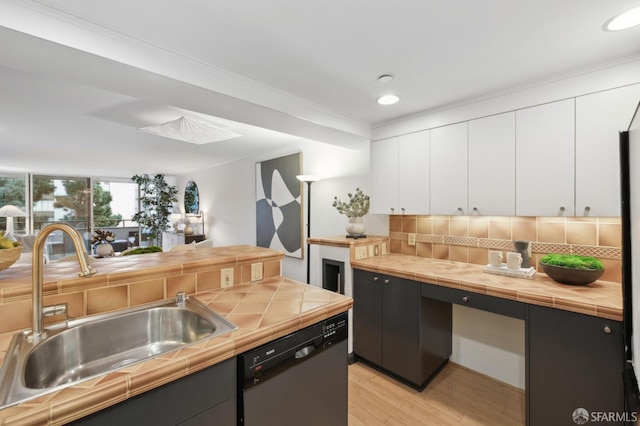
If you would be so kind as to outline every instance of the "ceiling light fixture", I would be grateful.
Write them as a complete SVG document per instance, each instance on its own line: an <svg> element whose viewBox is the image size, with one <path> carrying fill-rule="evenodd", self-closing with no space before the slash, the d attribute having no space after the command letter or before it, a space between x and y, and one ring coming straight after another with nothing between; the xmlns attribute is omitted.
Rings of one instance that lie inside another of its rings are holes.
<svg viewBox="0 0 640 426"><path fill-rule="evenodd" d="M618 31L628 29L640 25L640 6L635 8L631 9L617 15L608 20L603 26L604 31Z"/></svg>
<svg viewBox="0 0 640 426"><path fill-rule="evenodd" d="M398 96L394 95L386 95L379 97L377 100L378 104L383 105L390 105L394 104L398 102L400 98Z"/></svg>
<svg viewBox="0 0 640 426"><path fill-rule="evenodd" d="M239 137L243 135L228 130L222 129L211 124L200 121L184 116L177 119L161 124L137 129L143 132L196 144L204 144L223 141Z"/></svg>

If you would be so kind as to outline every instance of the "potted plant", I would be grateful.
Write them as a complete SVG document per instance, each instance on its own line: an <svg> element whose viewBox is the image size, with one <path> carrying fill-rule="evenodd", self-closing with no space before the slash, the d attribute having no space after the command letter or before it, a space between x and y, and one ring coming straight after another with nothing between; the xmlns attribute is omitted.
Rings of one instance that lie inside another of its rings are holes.
<svg viewBox="0 0 640 426"><path fill-rule="evenodd" d="M370 197L364 194L360 188L356 188L355 193L347 193L349 200L345 202L340 200L336 195L334 198L333 206L337 209L340 214L346 215L349 219L349 223L346 228L348 234L347 237L356 238L364 236L365 228L362 217L369 212L370 204Z"/></svg>
<svg viewBox="0 0 640 426"><path fill-rule="evenodd" d="M169 216L173 209L174 203L176 203L178 191L176 187L168 184L163 174L156 174L153 178L145 174L141 176L135 175L131 179L140 186L140 211L133 215L132 220L145 227L147 232L142 232L148 236L149 241L154 240L161 240L161 233L166 230L170 221Z"/></svg>
<svg viewBox="0 0 640 426"><path fill-rule="evenodd" d="M575 255L561 254L547 254L540 259L540 264L544 272L551 278L560 283L575 285L585 285L593 282L600 278L604 272L604 266L600 260L592 257Z"/></svg>

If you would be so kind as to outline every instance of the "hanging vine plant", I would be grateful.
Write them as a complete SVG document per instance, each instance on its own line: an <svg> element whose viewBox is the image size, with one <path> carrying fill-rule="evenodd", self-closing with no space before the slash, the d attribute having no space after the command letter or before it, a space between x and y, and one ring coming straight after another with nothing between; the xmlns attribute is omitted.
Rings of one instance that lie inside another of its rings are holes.
<svg viewBox="0 0 640 426"><path fill-rule="evenodd" d="M163 174L157 174L152 177L145 174L141 176L139 175L132 176L132 180L139 185L140 191L140 200L141 210L133 215L132 220L137 222L147 231L149 240L157 240L161 235L162 231L166 230L169 223L169 217L177 200L178 191L176 186L168 185Z"/></svg>

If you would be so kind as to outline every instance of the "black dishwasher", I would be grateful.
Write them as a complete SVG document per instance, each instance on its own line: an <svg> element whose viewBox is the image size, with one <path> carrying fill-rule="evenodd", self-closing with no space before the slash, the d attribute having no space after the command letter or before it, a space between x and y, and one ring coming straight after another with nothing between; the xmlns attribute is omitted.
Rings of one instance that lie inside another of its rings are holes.
<svg viewBox="0 0 640 426"><path fill-rule="evenodd" d="M305 328L240 355L238 367L238 424L243 426L330 425L334 426L347 425L348 372L347 345L347 313L343 313Z"/></svg>

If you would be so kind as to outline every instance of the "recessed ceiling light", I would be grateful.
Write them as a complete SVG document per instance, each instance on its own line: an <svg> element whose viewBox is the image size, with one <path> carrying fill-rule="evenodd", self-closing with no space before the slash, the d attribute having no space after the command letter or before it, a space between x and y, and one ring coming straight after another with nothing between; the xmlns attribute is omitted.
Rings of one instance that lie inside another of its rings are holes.
<svg viewBox="0 0 640 426"><path fill-rule="evenodd" d="M377 100L378 104L383 105L391 105L396 103L399 101L399 97L395 95L386 95L379 97Z"/></svg>
<svg viewBox="0 0 640 426"><path fill-rule="evenodd" d="M382 83L388 83L392 81L394 76L386 74L388 75L381 75L378 79L379 82Z"/></svg>
<svg viewBox="0 0 640 426"><path fill-rule="evenodd" d="M607 31L618 31L627 29L635 26L640 25L640 7L634 8L619 14L610 19L603 25L603 29Z"/></svg>

